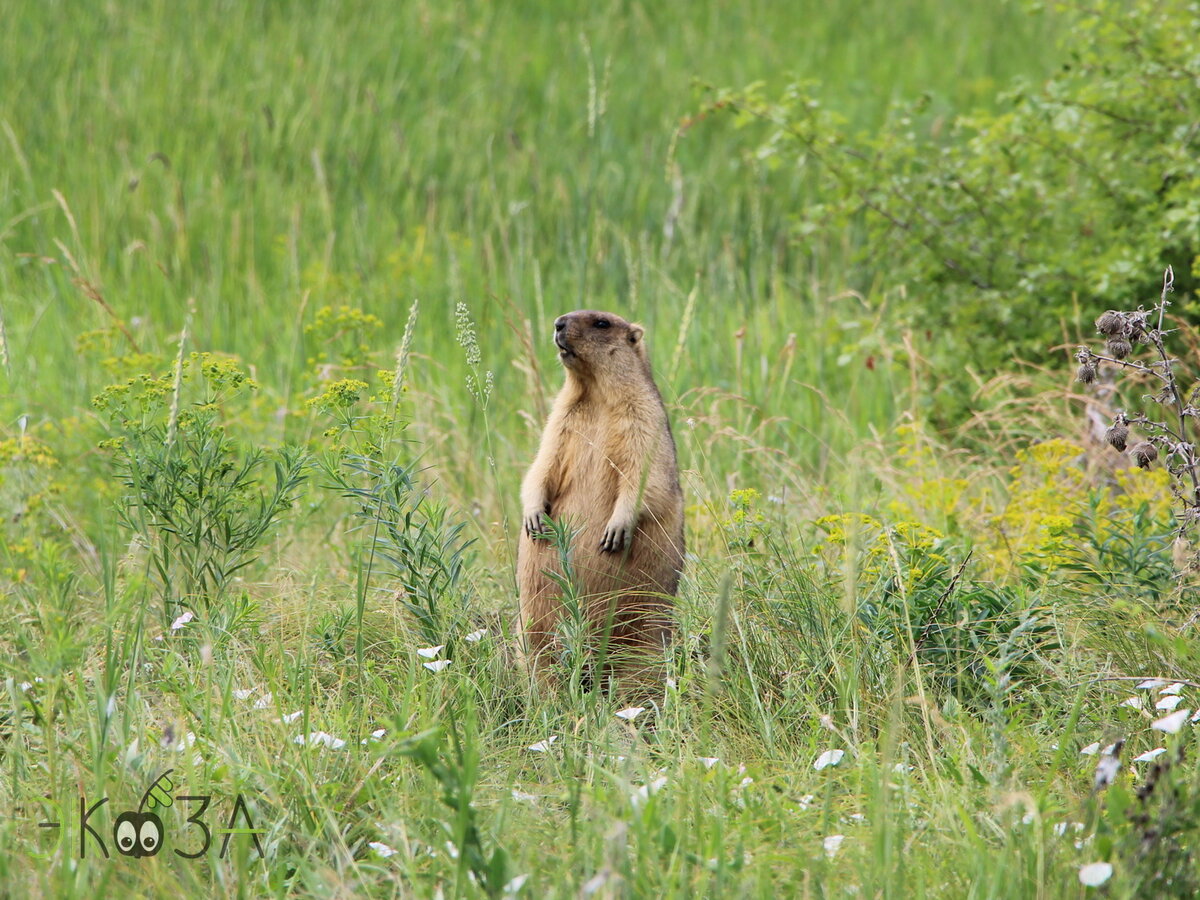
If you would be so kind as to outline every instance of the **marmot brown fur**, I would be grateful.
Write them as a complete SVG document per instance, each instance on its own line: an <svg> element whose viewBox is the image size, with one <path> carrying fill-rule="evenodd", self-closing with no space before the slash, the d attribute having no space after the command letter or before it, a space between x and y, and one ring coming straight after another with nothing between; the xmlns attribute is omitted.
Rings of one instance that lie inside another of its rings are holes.
<svg viewBox="0 0 1200 900"><path fill-rule="evenodd" d="M523 530L519 540L518 569L522 630L530 663L543 672L554 659L555 629L564 615L562 589L552 576L562 578L559 550L546 537L546 517L564 524L571 534L570 570L583 616L602 646L609 647L618 678L627 667L621 657L660 655L671 635L670 600L676 594L684 557L683 504L674 442L661 396L652 377L643 340L644 329L610 313L582 310L556 319L554 338L566 371L565 383L554 403L535 459L522 485Z"/></svg>

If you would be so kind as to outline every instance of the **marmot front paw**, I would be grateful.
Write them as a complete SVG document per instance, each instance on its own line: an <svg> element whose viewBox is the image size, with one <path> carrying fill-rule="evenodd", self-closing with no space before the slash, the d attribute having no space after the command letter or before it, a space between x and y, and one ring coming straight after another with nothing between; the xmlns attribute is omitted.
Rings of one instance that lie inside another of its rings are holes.
<svg viewBox="0 0 1200 900"><path fill-rule="evenodd" d="M636 522L631 521L610 521L607 525L600 546L601 550L607 552L619 552L628 547L631 543Z"/></svg>
<svg viewBox="0 0 1200 900"><path fill-rule="evenodd" d="M545 511L540 509L529 512L528 510L523 517L523 526L526 534L531 538L543 537L549 533L549 521Z"/></svg>

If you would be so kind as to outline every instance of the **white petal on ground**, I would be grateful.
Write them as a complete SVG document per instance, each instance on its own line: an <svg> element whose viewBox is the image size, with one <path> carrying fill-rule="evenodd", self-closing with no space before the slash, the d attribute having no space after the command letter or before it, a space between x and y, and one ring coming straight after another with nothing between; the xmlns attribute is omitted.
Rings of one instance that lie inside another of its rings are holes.
<svg viewBox="0 0 1200 900"><path fill-rule="evenodd" d="M384 843L376 841L369 842L368 846L378 855L383 858L387 858L395 855L398 851Z"/></svg>
<svg viewBox="0 0 1200 900"><path fill-rule="evenodd" d="M1158 679L1149 679L1141 682L1136 685L1136 689L1154 689L1159 688L1167 684L1165 681Z"/></svg>
<svg viewBox="0 0 1200 900"><path fill-rule="evenodd" d="M716 757L698 757L699 761L704 765L706 769L710 769L721 760Z"/></svg>
<svg viewBox="0 0 1200 900"><path fill-rule="evenodd" d="M273 704L273 696L270 692L255 701L253 705L253 709L267 709Z"/></svg>
<svg viewBox="0 0 1200 900"><path fill-rule="evenodd" d="M231 692L236 700L243 701L253 695L255 689L236 689Z"/></svg>
<svg viewBox="0 0 1200 900"><path fill-rule="evenodd" d="M616 712L615 716L630 722L646 710L642 707L628 707Z"/></svg>
<svg viewBox="0 0 1200 900"><path fill-rule="evenodd" d="M832 857L837 853L844 839L844 835L836 834L825 837L823 841L823 847L827 856Z"/></svg>
<svg viewBox="0 0 1200 900"><path fill-rule="evenodd" d="M1191 713L1191 709L1183 709L1174 712L1153 722L1150 728L1170 734L1174 734L1178 733Z"/></svg>
<svg viewBox="0 0 1200 900"><path fill-rule="evenodd" d="M652 796L660 790L667 782L667 777L660 777L649 783L641 786L636 789L631 797L632 803L635 809L640 809L643 804Z"/></svg>
<svg viewBox="0 0 1200 900"><path fill-rule="evenodd" d="M464 640L471 643L475 643L481 641L487 634L487 629L480 629L464 636Z"/></svg>
<svg viewBox="0 0 1200 900"><path fill-rule="evenodd" d="M369 741L377 741L382 739L387 733L386 729L381 728L372 732L369 738L360 740L360 744L367 745Z"/></svg>
<svg viewBox="0 0 1200 900"><path fill-rule="evenodd" d="M1173 710L1182 702L1183 698L1177 695L1168 695L1159 700L1154 707L1159 710Z"/></svg>
<svg viewBox="0 0 1200 900"><path fill-rule="evenodd" d="M445 645L432 646L434 647L420 648L416 650L417 655L426 659L435 659L444 648Z"/></svg>
<svg viewBox="0 0 1200 900"><path fill-rule="evenodd" d="M295 712L282 716L279 721L284 724L290 724L298 719L303 715L303 711L295 711Z"/></svg>
<svg viewBox="0 0 1200 900"><path fill-rule="evenodd" d="M439 660L423 663L424 668L436 673L441 671L450 665L452 661L447 659L448 660Z"/></svg>
<svg viewBox="0 0 1200 900"><path fill-rule="evenodd" d="M1175 682L1165 687L1159 691L1159 695L1173 695L1181 693L1181 692L1185 686L1182 682Z"/></svg>
<svg viewBox="0 0 1200 900"><path fill-rule="evenodd" d="M169 628L173 632L182 629L183 627L194 619L194 614L190 611L186 611L174 620Z"/></svg>
<svg viewBox="0 0 1200 900"><path fill-rule="evenodd" d="M824 751L817 759L814 764L814 769L820 771L827 767L839 765L845 755L845 751L840 749Z"/></svg>
<svg viewBox="0 0 1200 900"><path fill-rule="evenodd" d="M1143 753L1133 759L1134 762L1150 762L1166 752L1165 748L1160 747Z"/></svg>
<svg viewBox="0 0 1200 900"><path fill-rule="evenodd" d="M548 739L536 742L528 747L528 750L535 752L547 752L550 748L550 746L556 742L559 736L555 735L551 735Z"/></svg>
<svg viewBox="0 0 1200 900"><path fill-rule="evenodd" d="M1129 707L1135 709L1143 709L1144 704L1141 698L1137 696L1130 696L1119 705L1122 707Z"/></svg>
<svg viewBox="0 0 1200 900"><path fill-rule="evenodd" d="M1093 789L1097 791L1106 788L1115 778L1121 767L1120 760L1120 752L1123 747L1123 741L1118 741L1105 747L1101 752L1095 772Z"/></svg>
<svg viewBox="0 0 1200 900"><path fill-rule="evenodd" d="M306 735L297 735L293 738L293 742L297 744L303 744L309 746L321 745L328 749L340 749L346 744L345 740L337 738L323 731L315 731Z"/></svg>
<svg viewBox="0 0 1200 900"><path fill-rule="evenodd" d="M1097 887L1107 883L1113 872L1113 866L1107 862L1095 862L1084 865L1080 869L1078 875L1080 883L1088 887Z"/></svg>
<svg viewBox="0 0 1200 900"><path fill-rule="evenodd" d="M1079 750L1081 755L1095 755L1099 753L1100 747L1099 742L1095 742Z"/></svg>

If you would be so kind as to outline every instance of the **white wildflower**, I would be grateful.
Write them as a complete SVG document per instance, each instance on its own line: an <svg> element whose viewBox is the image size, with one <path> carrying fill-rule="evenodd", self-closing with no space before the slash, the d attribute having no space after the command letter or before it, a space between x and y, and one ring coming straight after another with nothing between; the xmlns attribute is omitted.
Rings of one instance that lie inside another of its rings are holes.
<svg viewBox="0 0 1200 900"><path fill-rule="evenodd" d="M1161 698L1155 705L1155 709L1166 711L1175 709L1184 699L1178 695L1169 695Z"/></svg>
<svg viewBox="0 0 1200 900"><path fill-rule="evenodd" d="M194 619L194 614L190 611L186 611L174 620L169 628L173 632L178 631Z"/></svg>
<svg viewBox="0 0 1200 900"><path fill-rule="evenodd" d="M487 629L479 629L464 636L464 640L471 643L476 643L481 641L487 634Z"/></svg>
<svg viewBox="0 0 1200 900"><path fill-rule="evenodd" d="M838 766L845 755L845 751L840 749L834 749L823 752L816 760L813 768L819 771L830 766Z"/></svg>
<svg viewBox="0 0 1200 900"><path fill-rule="evenodd" d="M432 672L440 672L450 665L452 661L447 659L423 663L424 667Z"/></svg>
<svg viewBox="0 0 1200 900"><path fill-rule="evenodd" d="M1151 725L1152 729L1164 732L1170 734L1174 734L1178 733L1191 713L1191 709L1184 709L1173 712L1166 716L1155 721Z"/></svg>
<svg viewBox="0 0 1200 900"><path fill-rule="evenodd" d="M444 648L445 645L438 645L433 647L421 648L416 650L417 655L423 658L432 660L436 658Z"/></svg>
<svg viewBox="0 0 1200 900"><path fill-rule="evenodd" d="M383 858L387 858L395 855L398 851L384 843L376 841L368 842L368 845L378 855Z"/></svg>
<svg viewBox="0 0 1200 900"><path fill-rule="evenodd" d="M1080 867L1078 875L1080 883L1088 887L1097 887L1107 883L1113 872L1113 866L1107 862L1093 862Z"/></svg>
<svg viewBox="0 0 1200 900"><path fill-rule="evenodd" d="M844 839L845 836L838 834L828 836L823 839L823 846L826 856L833 857L838 851Z"/></svg>
<svg viewBox="0 0 1200 900"><path fill-rule="evenodd" d="M328 749L340 749L345 745L346 741L335 737L328 733L323 731L317 731L309 733L306 737L304 734L294 736L293 743L311 746L321 745Z"/></svg>
<svg viewBox="0 0 1200 900"><path fill-rule="evenodd" d="M633 706L625 708L616 712L615 716L630 722L643 712L644 712L646 708Z"/></svg>
<svg viewBox="0 0 1200 900"><path fill-rule="evenodd" d="M535 752L547 752L550 748L558 739L558 735L552 735L547 739L536 742L528 747L528 750Z"/></svg>
<svg viewBox="0 0 1200 900"><path fill-rule="evenodd" d="M1159 747L1141 754L1133 759L1134 762L1149 762L1154 760L1166 752L1166 748Z"/></svg>

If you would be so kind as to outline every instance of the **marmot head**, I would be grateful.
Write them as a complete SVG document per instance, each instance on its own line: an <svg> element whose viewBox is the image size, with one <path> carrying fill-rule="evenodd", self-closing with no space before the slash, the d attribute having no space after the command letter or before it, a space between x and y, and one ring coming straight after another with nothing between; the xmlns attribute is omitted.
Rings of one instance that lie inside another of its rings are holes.
<svg viewBox="0 0 1200 900"><path fill-rule="evenodd" d="M570 372L583 377L619 377L644 371L646 359L643 341L644 329L612 313L589 310L581 310L566 314L555 320L554 342L559 349L561 362Z"/></svg>

